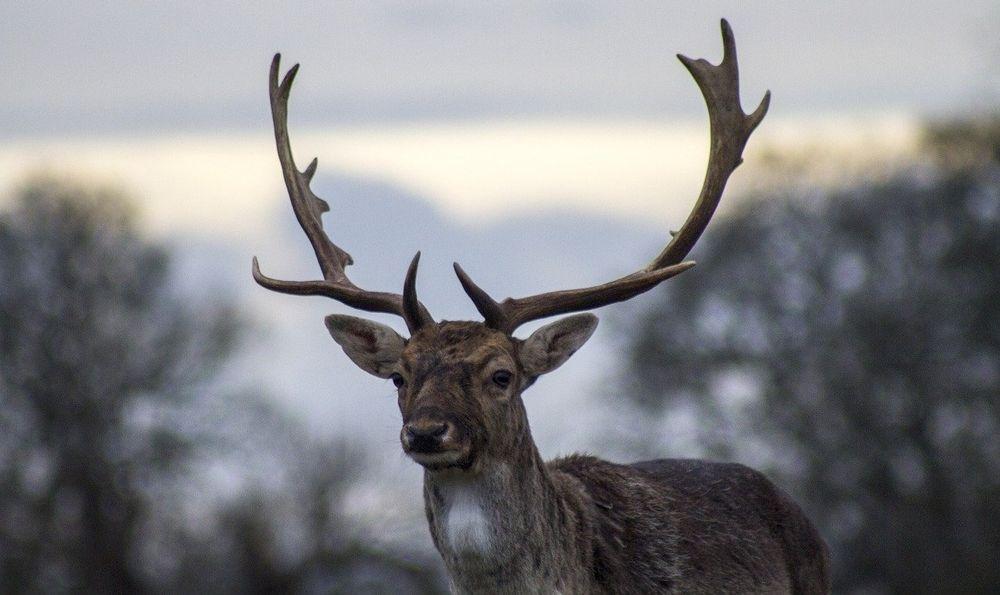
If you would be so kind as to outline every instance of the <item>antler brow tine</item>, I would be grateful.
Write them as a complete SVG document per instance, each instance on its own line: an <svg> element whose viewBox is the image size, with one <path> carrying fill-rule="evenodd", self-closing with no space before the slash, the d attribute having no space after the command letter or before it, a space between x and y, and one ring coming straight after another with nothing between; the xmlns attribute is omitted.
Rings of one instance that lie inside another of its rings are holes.
<svg viewBox="0 0 1000 595"><path fill-rule="evenodd" d="M723 44L723 59L719 65L713 65L703 59L694 60L681 55L677 56L694 78L705 100L709 115L710 129L710 146L708 166L700 194L691 212L678 232L671 232L672 238L658 256L641 270L611 282L587 288L552 292L521 298L509 298L498 304L456 264L456 272L463 287L489 325L509 333L525 322L559 314L590 309L630 299L652 288L661 282L692 267L694 262L681 262L693 247L713 216L729 177L742 161L742 153L750 136L763 119L769 106L770 92L766 92L758 107L749 116L743 111L739 96L739 77L734 36L729 23L723 19L721 25Z"/></svg>

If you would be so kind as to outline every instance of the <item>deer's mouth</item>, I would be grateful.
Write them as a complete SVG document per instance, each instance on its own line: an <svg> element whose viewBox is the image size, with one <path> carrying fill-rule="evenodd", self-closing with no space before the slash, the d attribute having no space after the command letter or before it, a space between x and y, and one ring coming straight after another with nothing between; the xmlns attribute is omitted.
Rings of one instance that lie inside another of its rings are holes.
<svg viewBox="0 0 1000 595"><path fill-rule="evenodd" d="M428 469L434 470L455 467L468 467L472 460L472 446L454 424L447 422L431 422L420 420L405 424L400 433L400 439L403 450L411 459Z"/></svg>
<svg viewBox="0 0 1000 595"><path fill-rule="evenodd" d="M455 468L468 469L472 464L473 460L471 449L467 448L454 448L446 450L439 450L431 452L410 450L405 452L409 457L426 469L434 471Z"/></svg>

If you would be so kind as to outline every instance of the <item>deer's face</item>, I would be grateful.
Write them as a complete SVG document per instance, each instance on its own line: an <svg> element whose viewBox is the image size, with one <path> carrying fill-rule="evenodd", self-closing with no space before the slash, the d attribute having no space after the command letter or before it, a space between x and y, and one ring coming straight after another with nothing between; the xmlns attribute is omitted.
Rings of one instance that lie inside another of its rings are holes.
<svg viewBox="0 0 1000 595"><path fill-rule="evenodd" d="M402 417L400 440L405 453L429 470L454 468L469 469L487 460L501 460L530 436L521 394L538 376L559 366L587 340L596 326L596 316L584 314L569 317L541 328L523 341L477 322L446 322L425 326L407 341L384 325L348 316L331 316L326 319L331 333L352 360L368 372L393 381L398 391L398 402Z"/></svg>
<svg viewBox="0 0 1000 595"><path fill-rule="evenodd" d="M397 388L403 424L400 435L403 450L418 463L432 469L455 466L466 469L491 452L499 453L508 450L508 443L526 429L525 413L520 397L524 376L523 369L517 359L517 346L511 338L479 323L445 322L421 330L409 340L391 377Z"/></svg>

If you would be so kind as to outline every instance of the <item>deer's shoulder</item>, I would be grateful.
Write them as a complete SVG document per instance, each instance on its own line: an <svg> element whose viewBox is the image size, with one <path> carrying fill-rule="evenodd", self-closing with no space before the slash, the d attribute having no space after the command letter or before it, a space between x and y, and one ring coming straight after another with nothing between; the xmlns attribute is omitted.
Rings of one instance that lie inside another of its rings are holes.
<svg viewBox="0 0 1000 595"><path fill-rule="evenodd" d="M555 478L563 477L578 489L589 521L593 580L602 592L674 592L681 569L681 563L676 556L679 537L666 489L657 478L640 469L584 455L573 455L548 462L548 468Z"/></svg>

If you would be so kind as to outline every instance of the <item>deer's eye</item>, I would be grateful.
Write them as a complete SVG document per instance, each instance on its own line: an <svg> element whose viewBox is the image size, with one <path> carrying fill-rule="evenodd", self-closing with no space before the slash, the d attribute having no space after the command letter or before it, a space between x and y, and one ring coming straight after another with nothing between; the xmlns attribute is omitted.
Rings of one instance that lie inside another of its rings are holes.
<svg viewBox="0 0 1000 595"><path fill-rule="evenodd" d="M401 388L405 383L404 378L398 373L394 373L390 376L390 380L392 381L396 388Z"/></svg>
<svg viewBox="0 0 1000 595"><path fill-rule="evenodd" d="M495 384L501 388L506 388L510 385L513 375L510 371L504 370L498 370L492 375L492 380Z"/></svg>

